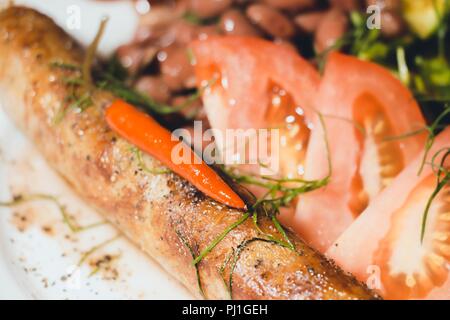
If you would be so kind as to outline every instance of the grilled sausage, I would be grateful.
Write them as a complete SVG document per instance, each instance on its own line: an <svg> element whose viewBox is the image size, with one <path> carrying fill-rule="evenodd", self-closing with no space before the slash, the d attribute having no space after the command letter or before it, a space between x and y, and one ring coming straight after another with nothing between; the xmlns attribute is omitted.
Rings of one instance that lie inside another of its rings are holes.
<svg viewBox="0 0 450 320"><path fill-rule="evenodd" d="M64 79L72 76L73 71L52 66L53 62L80 65L83 58L83 50L48 18L32 10L20 7L11 7L0 13L0 101L10 116L35 144L55 170L60 173L81 197L100 212L121 231L189 289L196 297L201 298L200 286L208 299L234 298L239 299L371 299L377 296L291 234L288 234L296 248L295 252L268 240L256 231L250 219L232 231L198 264L199 278L192 262L193 258L230 225L242 217L244 213L219 204L201 194L191 185L173 173L154 174L144 171L132 152L129 144L109 130L104 119L104 110L115 98L108 92L97 90L92 92L93 105L83 111L69 110L59 123L55 124L53 120L69 91ZM259 217L260 227L276 237L280 236L267 217ZM144 156L147 167L161 167L160 163L148 156ZM235 263L224 264L228 259Z"/></svg>

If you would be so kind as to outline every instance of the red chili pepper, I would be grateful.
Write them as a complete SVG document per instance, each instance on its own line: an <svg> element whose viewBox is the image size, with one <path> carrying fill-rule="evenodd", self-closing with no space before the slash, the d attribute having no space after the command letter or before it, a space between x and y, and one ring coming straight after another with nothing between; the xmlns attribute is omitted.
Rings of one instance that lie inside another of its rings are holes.
<svg viewBox="0 0 450 320"><path fill-rule="evenodd" d="M131 105L121 100L116 100L106 110L106 120L109 126L121 136L144 151L160 161L173 171L187 180L192 183L195 187L208 196L217 201L233 208L243 209L247 208L242 200L220 176L216 172L200 159L198 155L186 144L182 145L183 151L192 160L197 159L188 164L183 163L179 164L175 164L172 160L172 149L184 142L177 141L173 141L171 133L148 115L140 111Z"/></svg>

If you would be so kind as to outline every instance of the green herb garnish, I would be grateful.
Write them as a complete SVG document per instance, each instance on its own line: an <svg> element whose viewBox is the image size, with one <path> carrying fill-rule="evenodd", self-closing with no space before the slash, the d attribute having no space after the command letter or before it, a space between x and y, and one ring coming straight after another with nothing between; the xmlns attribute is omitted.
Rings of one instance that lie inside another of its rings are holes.
<svg viewBox="0 0 450 320"><path fill-rule="evenodd" d="M66 206L59 201L57 197L51 195L43 194L35 193L37 194L32 194L15 196L12 201L6 202L0 202L0 207L15 207L23 204L28 202L37 201L49 201L54 203L58 208L62 217L63 221L69 228L73 233L77 233L91 229L99 226L105 224L105 222L99 222L84 226L81 226L77 224L66 210Z"/></svg>
<svg viewBox="0 0 450 320"><path fill-rule="evenodd" d="M267 239L255 237L254 238L248 239L241 242L237 247L235 251L234 256L233 262L230 269L229 281L228 282L228 287L230 295L230 298L233 299L232 293L233 281L233 275L237 264L240 258L242 253L251 243L258 242L258 241L280 246L281 245L277 242Z"/></svg>
<svg viewBox="0 0 450 320"><path fill-rule="evenodd" d="M89 93L84 93L82 96L78 97L75 95L68 95L64 100L64 102L72 102L67 106L63 103L54 118L53 121L54 124L59 124L65 116L69 110L75 110L78 112L82 112L88 108L88 107L92 106L93 102L91 98Z"/></svg>
<svg viewBox="0 0 450 320"><path fill-rule="evenodd" d="M239 183L258 186L266 189L267 191L266 195L257 201L253 208L255 210L261 210L270 216L278 213L281 207L288 207L291 203L298 195L316 190L325 186L329 183L332 175L332 169L331 156L327 132L324 120L324 116L319 112L317 112L319 120L323 130L325 147L328 160L328 173L326 177L316 180L309 180L294 178L274 178L266 176L256 176L251 174L241 175L243 174L238 174L231 170L225 168L226 173L234 180Z"/></svg>
<svg viewBox="0 0 450 320"><path fill-rule="evenodd" d="M239 226L246 221L249 217L250 216L248 212L247 212L240 218L229 226L216 238L203 250L201 252L192 262L193 265L197 265L200 261L216 247L230 232Z"/></svg>
<svg viewBox="0 0 450 320"><path fill-rule="evenodd" d="M189 243L182 235L178 230L175 230L175 232L180 240L186 247L189 251L193 259L195 259L196 254L193 249L189 244ZM202 297L206 298L203 288L200 275L198 263L193 266L195 267L197 280L198 285L200 293L202 296Z"/></svg>
<svg viewBox="0 0 450 320"><path fill-rule="evenodd" d="M183 103L177 106L174 106L157 102L152 98L129 87L122 81L115 78L111 75L107 73L101 74L101 79L97 85L100 88L112 92L113 94L131 104L142 107L147 111L154 114L164 115L176 113L181 111L192 105L192 103L198 100L201 96L206 88L212 85L216 80L214 79L208 82L208 84L203 88L190 95Z"/></svg>
<svg viewBox="0 0 450 320"><path fill-rule="evenodd" d="M437 134L437 130L442 121L450 114L450 105L446 105L444 110L436 119L427 129L429 133L425 146L425 150L423 158L421 164L419 168L418 175L420 175L421 174L426 163L427 158L430 151L434 143Z"/></svg>
<svg viewBox="0 0 450 320"><path fill-rule="evenodd" d="M268 237L264 241L269 241L294 251L296 250L283 228L276 217L281 207L288 207L298 195L316 190L328 184L332 174L332 168L329 144L327 136L327 132L323 116L319 111L318 116L324 132L324 139L328 160L328 168L329 172L325 178L318 180L311 180L284 178L275 178L264 176L259 177L254 175L241 175L236 173L232 170L222 167L223 173L233 180L238 183L250 184L262 187L268 190L262 198L258 199L242 217L230 225L221 233L191 262L196 265L208 254L233 230L239 226L252 216L254 224L258 232ZM258 227L257 218L258 213L270 218L275 227L285 240L281 241L272 236L265 233ZM292 187L286 185L294 183L299 185Z"/></svg>
<svg viewBox="0 0 450 320"><path fill-rule="evenodd" d="M445 168L445 163L447 159L450 155L450 148L447 147L438 151L433 157L432 161L432 165L434 168L435 161L437 157L444 153L441 160L436 173L436 185L434 190L427 202L423 216L422 220L421 229L421 243L423 243L429 211L433 202L443 188L450 183L450 171Z"/></svg>
<svg viewBox="0 0 450 320"><path fill-rule="evenodd" d="M92 66L98 46L105 29L108 19L104 18L101 22L95 38L88 48L82 64L83 65L79 66L73 64L57 61L50 63L50 67L68 71L76 72L79 74L74 77L62 78L62 82L67 85L70 92L65 98L53 120L53 124L59 124L71 108L82 112L92 105L91 92L94 88L91 72ZM68 106L67 103L71 103Z"/></svg>
<svg viewBox="0 0 450 320"><path fill-rule="evenodd" d="M120 235L117 235L113 237L104 241L99 244L94 246L83 254L77 264L79 266L81 266L89 257L90 256L98 250L106 246L111 243L120 238Z"/></svg>
<svg viewBox="0 0 450 320"><path fill-rule="evenodd" d="M97 52L98 46L102 37L108 21L108 17L104 17L101 22L98 30L96 35L94 39L88 48L82 65L83 84L86 91L90 91L94 86L91 73L92 66Z"/></svg>
<svg viewBox="0 0 450 320"><path fill-rule="evenodd" d="M55 68L62 69L70 71L81 71L81 67L77 65L73 64L56 61L50 63L50 67Z"/></svg>
<svg viewBox="0 0 450 320"><path fill-rule="evenodd" d="M183 16L182 18L188 22L192 24L199 25L203 24L205 22L199 16L194 13L190 11L187 11Z"/></svg>

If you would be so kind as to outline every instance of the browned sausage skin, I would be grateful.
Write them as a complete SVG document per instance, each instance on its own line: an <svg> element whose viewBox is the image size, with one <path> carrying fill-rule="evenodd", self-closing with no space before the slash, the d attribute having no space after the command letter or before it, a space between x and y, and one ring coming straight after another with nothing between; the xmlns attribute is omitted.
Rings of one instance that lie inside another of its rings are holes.
<svg viewBox="0 0 450 320"><path fill-rule="evenodd" d="M34 11L19 7L12 7L0 13L0 101L8 113L36 145L49 162L66 180L80 196L93 206L182 283L197 297L201 298L191 252L196 255L203 249L227 227L242 217L243 213L223 206L203 196L188 183L174 174L150 174L141 170L128 144L108 129L103 118L103 109L115 98L107 92L97 90L92 94L93 106L82 112L69 111L59 124L55 125L52 120L68 91L62 79L70 75L70 71L50 67L54 61L76 64L81 64L83 52L70 38L49 19ZM231 294L234 299L371 299L375 297L366 287L336 267L322 256L308 247L300 240L290 235L296 247L296 252L262 239L249 220L230 232L199 264L200 282L207 299L225 299L230 297L228 286L230 277L231 263L225 267L222 274L218 271L225 260L233 253L239 252L233 272ZM278 237L268 218L260 216L259 221L262 229ZM147 166L161 166L155 160L145 156Z"/></svg>

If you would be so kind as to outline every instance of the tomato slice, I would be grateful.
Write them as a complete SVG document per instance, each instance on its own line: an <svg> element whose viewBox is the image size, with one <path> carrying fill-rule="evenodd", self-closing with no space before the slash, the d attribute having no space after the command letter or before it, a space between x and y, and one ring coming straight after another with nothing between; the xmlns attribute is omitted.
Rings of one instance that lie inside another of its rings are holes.
<svg viewBox="0 0 450 320"><path fill-rule="evenodd" d="M337 240L327 251L327 255L343 268L352 273L359 279L378 289L383 296L388 299L450 299L450 185L445 186L432 203L428 216L423 242L421 242L421 225L424 211L428 200L436 187L436 174L430 165L426 165L424 170L419 177L418 171L423 155L420 155L400 174L398 178L375 199L364 212ZM450 148L450 127L437 137L429 156L427 162L442 148ZM435 164L439 165L441 160L437 157ZM450 161L444 164L449 169Z"/></svg>
<svg viewBox="0 0 450 320"><path fill-rule="evenodd" d="M210 37L206 40L195 42L191 45L195 59L196 76L200 86L210 84L204 92L202 97L209 121L213 129L224 134L227 129L279 129L281 145L277 157L283 156L278 167L271 171L284 177L298 177L304 173L303 163L310 134L309 121L313 112L315 97L319 85L320 77L317 71L295 51L289 47L260 39L248 37L227 36L227 37ZM221 140L216 140L219 150L226 152L233 147ZM242 157L248 158L244 150L234 150Z"/></svg>
<svg viewBox="0 0 450 320"><path fill-rule="evenodd" d="M331 181L328 186L301 197L296 211L294 227L303 238L319 251L325 251L333 242L365 209L381 190L385 188L424 147L426 134L412 136L407 139L388 139L425 127L425 121L418 106L410 92L387 70L377 65L338 53L334 53L329 56L320 88L318 106L323 116L327 133L326 138L329 144L332 169ZM328 174L328 159L324 139L324 132L318 117L316 117L306 158L305 179L320 179Z"/></svg>

